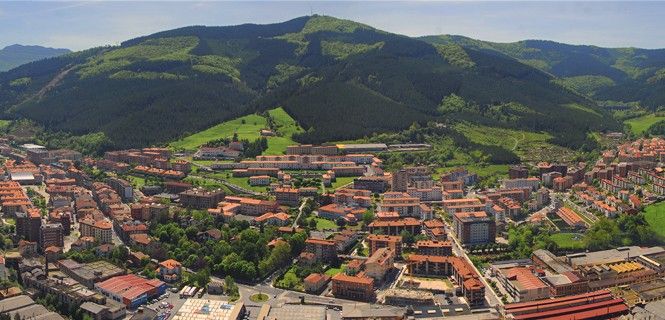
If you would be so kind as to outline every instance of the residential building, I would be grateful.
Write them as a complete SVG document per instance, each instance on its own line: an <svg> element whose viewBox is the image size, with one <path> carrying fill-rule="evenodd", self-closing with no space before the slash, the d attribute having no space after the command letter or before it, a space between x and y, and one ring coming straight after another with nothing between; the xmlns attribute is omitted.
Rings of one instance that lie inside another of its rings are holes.
<svg viewBox="0 0 665 320"><path fill-rule="evenodd" d="M63 234L66 236L70 235L71 231L72 217L73 213L73 209L69 207L60 207L49 213L49 221L52 223L58 223L62 225L63 229Z"/></svg>
<svg viewBox="0 0 665 320"><path fill-rule="evenodd" d="M275 189L274 193L277 201L280 205L296 206L300 203L301 197L299 190L295 188L280 187Z"/></svg>
<svg viewBox="0 0 665 320"><path fill-rule="evenodd" d="M112 243L113 235L113 226L110 221L105 219L96 221L91 219L83 219L79 221L79 225L81 237L93 237L101 244Z"/></svg>
<svg viewBox="0 0 665 320"><path fill-rule="evenodd" d="M258 224L262 224L276 226L285 226L289 224L290 216L283 212L275 213L269 212L255 218L254 221Z"/></svg>
<svg viewBox="0 0 665 320"><path fill-rule="evenodd" d="M393 173L392 178L392 186L391 190L394 192L406 192L408 187L409 177L409 173L404 168Z"/></svg>
<svg viewBox="0 0 665 320"><path fill-rule="evenodd" d="M368 190L374 193L383 193L388 189L390 176L365 176L354 179L353 186L354 189Z"/></svg>
<svg viewBox="0 0 665 320"><path fill-rule="evenodd" d="M454 256L431 256L412 254L408 258L409 263L407 266L409 274L424 276L447 277L451 276L461 288L463 294L470 305L480 305L484 304L485 298L485 287L480 279L480 275L475 272L473 267L462 258Z"/></svg>
<svg viewBox="0 0 665 320"><path fill-rule="evenodd" d="M224 202L229 203L235 203L240 205L237 212L239 214L247 215L252 216L260 216L267 213L272 212L278 212L279 208L279 204L275 201L267 200L263 200L244 197L231 196L227 196L224 200Z"/></svg>
<svg viewBox="0 0 665 320"><path fill-rule="evenodd" d="M374 279L360 275L353 276L349 276L343 273L339 273L332 278L332 294L337 298L343 298L352 300L367 301L373 301L375 297L374 290Z"/></svg>
<svg viewBox="0 0 665 320"><path fill-rule="evenodd" d="M250 176L249 179L249 184L252 186L266 186L270 185L271 179L271 177L266 175L258 175L254 176Z"/></svg>
<svg viewBox="0 0 665 320"><path fill-rule="evenodd" d="M330 280L330 276L324 274L318 273L312 273L303 280L303 284L306 292L315 293L319 293L323 288Z"/></svg>
<svg viewBox="0 0 665 320"><path fill-rule="evenodd" d="M371 278L378 282L382 281L387 273L393 266L395 256L395 252L387 247L376 249L376 251L364 262L365 268L365 275Z"/></svg>
<svg viewBox="0 0 665 320"><path fill-rule="evenodd" d="M159 275L162 280L166 282L174 282L178 281L181 277L182 267L181 263L173 259L169 259L159 263L159 267L158 269Z"/></svg>
<svg viewBox="0 0 665 320"><path fill-rule="evenodd" d="M475 244L492 243L495 241L496 231L496 224L494 220L488 216L485 212L481 211L482 212L458 212L453 215L453 229L456 236L462 244Z"/></svg>
<svg viewBox="0 0 665 320"><path fill-rule="evenodd" d="M65 247L64 246L64 234L62 225L59 223L47 223L40 226L40 231L39 246L43 253L46 248L53 246L61 248Z"/></svg>
<svg viewBox="0 0 665 320"><path fill-rule="evenodd" d="M42 224L41 213L39 209L35 208L31 208L23 212L16 212L16 228L15 230L18 237L31 242L38 242L40 238L40 229Z"/></svg>
<svg viewBox="0 0 665 320"><path fill-rule="evenodd" d="M337 259L337 248L335 242L331 240L327 240L314 238L310 238L305 241L305 252L313 253L317 262L326 263Z"/></svg>
<svg viewBox="0 0 665 320"><path fill-rule="evenodd" d="M566 207L560 207L555 213L567 224L572 228L585 228L586 224L584 220L575 212L571 209Z"/></svg>
<svg viewBox="0 0 665 320"><path fill-rule="evenodd" d="M393 220L375 220L371 222L368 226L370 233L377 233L391 235L399 235L404 231L410 232L413 236L420 234L421 230L421 221L415 218L407 217L408 218Z"/></svg>
<svg viewBox="0 0 665 320"><path fill-rule="evenodd" d="M416 252L421 255L436 256L452 256L452 241L424 240L416 241Z"/></svg>
<svg viewBox="0 0 665 320"><path fill-rule="evenodd" d="M370 249L370 256L374 254L378 249L386 247L391 249L395 254L396 257L401 257L402 251L402 237L400 236L379 235L373 234L369 234L366 239L368 241Z"/></svg>
<svg viewBox="0 0 665 320"><path fill-rule="evenodd" d="M184 207L199 209L204 209L215 208L219 202L223 200L225 195L221 189L211 190L207 190L199 188L193 188L179 193L180 200L180 204Z"/></svg>

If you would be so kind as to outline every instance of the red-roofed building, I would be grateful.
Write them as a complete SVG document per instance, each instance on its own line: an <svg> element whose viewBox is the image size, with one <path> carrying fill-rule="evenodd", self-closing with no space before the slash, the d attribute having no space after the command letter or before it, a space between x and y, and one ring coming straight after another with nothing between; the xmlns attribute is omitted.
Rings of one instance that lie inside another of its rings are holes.
<svg viewBox="0 0 665 320"><path fill-rule="evenodd" d="M305 252L308 252L314 254L316 261L319 262L326 263L337 259L337 247L334 241L330 240L320 239L314 238L310 238L305 241Z"/></svg>
<svg viewBox="0 0 665 320"><path fill-rule="evenodd" d="M181 263L173 259L169 259L159 263L158 271L161 279L167 282L174 282L180 280L182 266Z"/></svg>
<svg viewBox="0 0 665 320"><path fill-rule="evenodd" d="M413 235L417 235L420 234L421 228L421 224L420 220L410 217L396 220L376 220L369 224L370 233L381 232L381 234L394 235L400 235L402 231L407 231Z"/></svg>
<svg viewBox="0 0 665 320"><path fill-rule="evenodd" d="M587 226L580 216L571 209L566 207L562 207L557 210L557 215L567 224L573 228L583 228Z"/></svg>
<svg viewBox="0 0 665 320"><path fill-rule="evenodd" d="M386 274L393 266L395 254L396 253L389 248L385 247L377 250L365 261L365 275L372 278L376 281L382 281Z"/></svg>
<svg viewBox="0 0 665 320"><path fill-rule="evenodd" d="M369 244L370 250L370 255L373 255L378 249L386 247L390 248L394 252L396 257L401 257L402 251L402 236L377 235L375 234L371 234L366 238Z"/></svg>
<svg viewBox="0 0 665 320"><path fill-rule="evenodd" d="M416 242L416 253L423 255L446 256L452 256L452 241L422 240Z"/></svg>
<svg viewBox="0 0 665 320"><path fill-rule="evenodd" d="M458 212L453 214L453 231L462 244L477 244L492 243L495 241L496 233L496 222L483 211L479 212Z"/></svg>
<svg viewBox="0 0 665 320"><path fill-rule="evenodd" d="M259 216L269 212L277 212L279 208L278 202L267 200L263 200L244 197L231 196L227 196L224 200L225 203L232 203L240 205L237 212L239 214L254 216ZM219 206L224 207L223 203L218 205Z"/></svg>
<svg viewBox="0 0 665 320"><path fill-rule="evenodd" d="M454 256L442 257L444 256L431 256L412 254L408 256L407 265L409 274L415 275L428 276L445 277L452 276L461 288L463 293L470 305L481 305L484 303L485 287L478 277L480 277L475 271L473 267L462 258Z"/></svg>
<svg viewBox="0 0 665 320"><path fill-rule="evenodd" d="M106 296L118 302L125 304L128 308L133 309L146 302L152 297L158 296L164 293L166 289L166 284L158 279L149 280L132 274L114 277L102 282L95 284L95 288Z"/></svg>
<svg viewBox="0 0 665 320"><path fill-rule="evenodd" d="M113 230L113 226L111 222L107 220L103 220L95 221L91 219L83 219L79 221L80 235L83 237L88 236L93 237L101 244L112 243Z"/></svg>
<svg viewBox="0 0 665 320"><path fill-rule="evenodd" d="M303 280L304 287L306 292L316 293L320 292L330 279L330 276L324 274L318 273L312 273Z"/></svg>
<svg viewBox="0 0 665 320"><path fill-rule="evenodd" d="M343 273L339 273L332 278L332 294L337 298L343 298L362 301L371 301L375 299L374 288L374 280L361 274L354 276L350 276Z"/></svg>
<svg viewBox="0 0 665 320"><path fill-rule="evenodd" d="M499 281L516 302L538 300L548 298L550 294L549 286L538 277L544 276L544 271L531 267L512 267L514 268L499 269L497 273L497 278Z"/></svg>
<svg viewBox="0 0 665 320"><path fill-rule="evenodd" d="M602 290L593 292L557 298L539 300L535 301L507 304L502 308L502 312L507 319L523 320L564 319L592 319L597 320L617 318L628 313L628 308L623 299L617 299L613 297L609 290Z"/></svg>
<svg viewBox="0 0 665 320"><path fill-rule="evenodd" d="M283 212L275 213L269 212L255 218L254 221L258 224L263 224L277 226L285 226L289 224L289 215Z"/></svg>

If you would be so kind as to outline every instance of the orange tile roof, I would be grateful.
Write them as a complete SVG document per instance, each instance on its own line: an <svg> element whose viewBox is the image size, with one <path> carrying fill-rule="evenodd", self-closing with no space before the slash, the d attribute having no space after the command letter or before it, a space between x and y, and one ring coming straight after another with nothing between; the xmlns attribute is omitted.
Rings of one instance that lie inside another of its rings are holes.
<svg viewBox="0 0 665 320"><path fill-rule="evenodd" d="M334 281L344 282L349 283L361 284L371 286L374 282L372 278L356 276L350 276L343 273L338 273L331 279Z"/></svg>
<svg viewBox="0 0 665 320"><path fill-rule="evenodd" d="M181 263L173 259L170 259L160 262L160 266L164 267L170 270L175 269L181 267Z"/></svg>

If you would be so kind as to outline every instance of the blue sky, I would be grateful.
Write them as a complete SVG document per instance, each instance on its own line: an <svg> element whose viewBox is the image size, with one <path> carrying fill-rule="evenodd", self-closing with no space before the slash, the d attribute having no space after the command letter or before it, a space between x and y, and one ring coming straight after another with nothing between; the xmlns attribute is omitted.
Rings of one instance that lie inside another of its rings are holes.
<svg viewBox="0 0 665 320"><path fill-rule="evenodd" d="M528 39L544 39L575 44L589 44L611 47L665 48L665 2L609 2L603 1L581 2L547 2L535 1L513 2L495 1L481 2L469 1L415 2L347 1L280 1L204 2L122 2L118 1L66 2L61 1L43 2L0 2L0 47L16 43L62 47L79 50L102 45L115 44L131 38L164 30L190 25L231 25L245 23L265 23L278 22L313 13L329 15L365 23L383 30L413 36L436 34L458 34L489 41L506 42Z"/></svg>

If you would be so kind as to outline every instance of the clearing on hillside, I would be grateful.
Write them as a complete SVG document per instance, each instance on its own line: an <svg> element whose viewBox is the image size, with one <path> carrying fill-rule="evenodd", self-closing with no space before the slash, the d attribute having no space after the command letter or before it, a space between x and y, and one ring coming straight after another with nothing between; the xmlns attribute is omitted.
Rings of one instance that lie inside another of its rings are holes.
<svg viewBox="0 0 665 320"><path fill-rule="evenodd" d="M638 135L641 134L647 130L654 124L662 120L665 120L665 116L658 116L654 114L651 114L640 117L631 119L625 121L625 123L629 125L633 133Z"/></svg>
<svg viewBox="0 0 665 320"><path fill-rule="evenodd" d="M270 129L269 121L264 115L252 114L224 122L171 143L170 146L179 150L184 150L193 151L210 141L223 138L232 138L235 132L240 140L247 139L251 141L260 138L260 130L265 129ZM294 119L280 107L267 111L268 114L272 120L272 128L277 135L268 138L268 148L263 154L274 155L283 154L288 145L297 144L291 138L293 134L304 131Z"/></svg>

